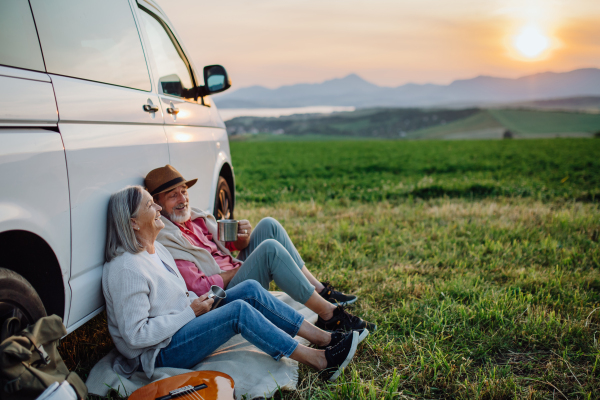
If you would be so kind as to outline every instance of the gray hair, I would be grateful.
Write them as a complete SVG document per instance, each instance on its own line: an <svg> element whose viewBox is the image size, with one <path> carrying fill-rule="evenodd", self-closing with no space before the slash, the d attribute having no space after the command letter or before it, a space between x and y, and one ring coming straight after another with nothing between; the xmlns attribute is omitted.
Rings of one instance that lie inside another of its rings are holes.
<svg viewBox="0 0 600 400"><path fill-rule="evenodd" d="M105 261L109 262L126 251L133 254L141 252L143 248L136 238L133 228L131 224L131 219L136 217L140 207L144 188L140 186L129 186L111 195L108 206L107 225L107 231L105 251Z"/></svg>

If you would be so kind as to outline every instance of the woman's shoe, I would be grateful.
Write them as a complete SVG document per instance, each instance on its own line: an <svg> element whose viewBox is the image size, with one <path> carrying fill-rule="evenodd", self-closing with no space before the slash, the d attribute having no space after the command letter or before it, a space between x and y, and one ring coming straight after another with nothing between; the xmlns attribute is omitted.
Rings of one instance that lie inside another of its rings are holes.
<svg viewBox="0 0 600 400"><path fill-rule="evenodd" d="M334 346L338 343L343 339L344 339L347 334L347 332L340 331L336 331L331 333L331 339L330 343L324 346L317 346L318 349L325 349L328 347ZM358 344L359 344L369 335L369 331L366 329L359 329L355 331L359 333L359 337Z"/></svg>
<svg viewBox="0 0 600 400"><path fill-rule="evenodd" d="M327 367L321 371L321 378L332 382L336 380L354 356L358 345L359 333L355 331L345 334L344 338L337 343L336 345L325 348L325 355L327 362Z"/></svg>

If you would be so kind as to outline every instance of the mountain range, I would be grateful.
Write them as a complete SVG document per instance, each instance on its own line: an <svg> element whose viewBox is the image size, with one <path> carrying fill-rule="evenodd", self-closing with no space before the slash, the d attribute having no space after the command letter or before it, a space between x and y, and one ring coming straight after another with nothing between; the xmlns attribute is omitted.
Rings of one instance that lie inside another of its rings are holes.
<svg viewBox="0 0 600 400"><path fill-rule="evenodd" d="M479 76L471 79L457 80L447 85L410 83L396 87L386 87L375 85L354 74L316 84L295 84L272 89L261 86L254 86L243 88L216 96L216 103L221 108L268 108L313 106L396 107L443 107L448 108L498 105L511 103L586 96L600 96L600 68L586 68L565 72L545 72L513 79L487 76Z"/></svg>

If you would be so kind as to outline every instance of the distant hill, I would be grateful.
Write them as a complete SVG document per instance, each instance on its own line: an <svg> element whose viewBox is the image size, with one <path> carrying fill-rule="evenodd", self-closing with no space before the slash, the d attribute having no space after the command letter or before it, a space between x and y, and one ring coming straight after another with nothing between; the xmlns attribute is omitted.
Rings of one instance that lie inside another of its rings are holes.
<svg viewBox="0 0 600 400"><path fill-rule="evenodd" d="M448 85L422 84L407 84L396 87L382 87L371 83L354 74L316 84L298 84L271 89L260 86L253 86L215 96L217 105L221 108L262 108L317 106L394 107L463 107L484 106L507 103L527 102L571 97L600 97L600 68L586 68L563 73L545 72L514 79L483 76L462 80L457 80Z"/></svg>
<svg viewBox="0 0 600 400"><path fill-rule="evenodd" d="M553 99L529 101L529 102L514 103L509 106L519 108L525 108L545 110L585 111L590 112L600 112L600 96L584 96L582 97L573 97Z"/></svg>
<svg viewBox="0 0 600 400"><path fill-rule="evenodd" d="M276 118L240 117L227 121L228 134L237 135L252 132L268 132L289 135L317 135L335 137L409 139L502 139L509 131L512 138L579 137L591 137L596 132L600 131L600 114L512 109L487 109L471 108L459 110L455 109L437 109L376 108L372 109L362 109L352 112L342 112L329 115L308 114L288 116Z"/></svg>

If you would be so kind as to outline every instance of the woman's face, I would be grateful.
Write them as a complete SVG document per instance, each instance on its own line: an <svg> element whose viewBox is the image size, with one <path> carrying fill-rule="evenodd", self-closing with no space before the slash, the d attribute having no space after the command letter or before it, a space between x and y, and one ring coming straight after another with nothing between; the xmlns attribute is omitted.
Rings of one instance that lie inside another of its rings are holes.
<svg viewBox="0 0 600 400"><path fill-rule="evenodd" d="M132 224L136 233L147 236L157 235L160 230L164 228L165 224L161 221L160 216L161 207L153 201L152 196L145 190L143 191L142 200L136 218L132 218Z"/></svg>

